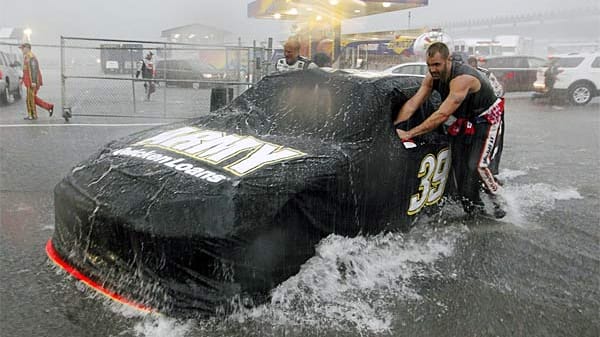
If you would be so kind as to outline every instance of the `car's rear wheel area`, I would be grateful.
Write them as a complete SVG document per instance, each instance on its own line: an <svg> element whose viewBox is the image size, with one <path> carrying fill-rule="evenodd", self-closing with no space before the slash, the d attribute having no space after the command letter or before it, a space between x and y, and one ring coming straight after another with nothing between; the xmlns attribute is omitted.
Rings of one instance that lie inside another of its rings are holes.
<svg viewBox="0 0 600 337"><path fill-rule="evenodd" d="M9 84L11 84L7 82L5 87L0 94L0 103L3 104L7 104L9 103L10 95Z"/></svg>
<svg viewBox="0 0 600 337"><path fill-rule="evenodd" d="M575 105L584 105L590 102L593 97L593 89L591 84L584 82L575 82L569 89L568 94L568 98L571 103Z"/></svg>
<svg viewBox="0 0 600 337"><path fill-rule="evenodd" d="M18 85L16 90L15 90L13 94L13 98L16 102L16 100L20 100L22 97L22 89L21 85Z"/></svg>

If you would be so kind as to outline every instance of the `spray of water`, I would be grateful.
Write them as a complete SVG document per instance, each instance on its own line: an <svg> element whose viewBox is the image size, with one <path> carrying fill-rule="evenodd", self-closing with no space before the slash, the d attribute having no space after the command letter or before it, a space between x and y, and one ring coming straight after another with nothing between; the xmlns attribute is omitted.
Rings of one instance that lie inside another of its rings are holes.
<svg viewBox="0 0 600 337"><path fill-rule="evenodd" d="M425 277L443 277L454 278L454 274L442 275L435 266L453 254L457 243L469 234L469 229L461 222L446 221L440 222L437 217L425 219L408 233L384 233L374 236L349 238L331 234L318 244L315 255L304 264L298 274L290 278L273 290L271 302L251 309L240 309L222 322L209 321L205 322L180 321L160 315L144 315L134 328L137 336L152 337L157 336L181 337L197 330L225 333L244 330L245 326L271 327L270 331L290 331L296 328L309 327L317 331L344 331L357 335L388 334L394 321L393 305L399 300L412 301L421 300L417 283L412 281ZM507 202L507 216L502 221L530 231L537 226L536 220L540 213L553 209L557 201L583 198L573 187L560 188L544 183L522 184L512 181L519 177L527 175L527 171L515 170L504 170L499 177L505 181L503 194ZM448 203L442 212L451 216L462 211L454 205Z"/></svg>
<svg viewBox="0 0 600 337"><path fill-rule="evenodd" d="M416 230L408 234L389 233L368 237L349 238L331 235L320 242L317 248L316 255L304 264L300 272L276 288L272 293L272 299L270 304L251 310L239 313L234 318L241 322L248 320L267 320L272 324L278 324L288 326L310 326L320 330L347 331L354 328L359 331L384 332L389 330L393 317L390 298L419 300L418 292L412 287L411 279L418 276L439 274L435 268L435 262L452 254L456 240L462 235L463 229L447 227Z"/></svg>

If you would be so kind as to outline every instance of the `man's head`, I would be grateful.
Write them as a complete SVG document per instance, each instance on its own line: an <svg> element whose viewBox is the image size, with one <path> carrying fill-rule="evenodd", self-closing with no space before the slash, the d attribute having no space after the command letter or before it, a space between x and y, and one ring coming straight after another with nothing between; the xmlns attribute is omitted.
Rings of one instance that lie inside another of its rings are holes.
<svg viewBox="0 0 600 337"><path fill-rule="evenodd" d="M444 80L448 78L450 73L452 63L450 57L449 50L445 43L439 42L433 42L428 48L426 54L427 58L426 61L430 73L434 79L442 79Z"/></svg>
<svg viewBox="0 0 600 337"><path fill-rule="evenodd" d="M478 61L476 57L472 56L471 55L468 59L468 63L471 67L476 68L478 67Z"/></svg>
<svg viewBox="0 0 600 337"><path fill-rule="evenodd" d="M320 53L315 54L312 59L314 63L318 65L320 67L331 67L331 58L327 54L323 52L318 52Z"/></svg>
<svg viewBox="0 0 600 337"><path fill-rule="evenodd" d="M31 51L31 44L27 43L24 43L19 46L19 48L23 53L27 53L27 52Z"/></svg>
<svg viewBox="0 0 600 337"><path fill-rule="evenodd" d="M294 39L289 39L284 45L284 54L287 64L290 65L296 62L300 53L300 43L298 40Z"/></svg>
<svg viewBox="0 0 600 337"><path fill-rule="evenodd" d="M149 51L146 56L146 60L147 58L148 60L152 59L153 53L150 51Z"/></svg>

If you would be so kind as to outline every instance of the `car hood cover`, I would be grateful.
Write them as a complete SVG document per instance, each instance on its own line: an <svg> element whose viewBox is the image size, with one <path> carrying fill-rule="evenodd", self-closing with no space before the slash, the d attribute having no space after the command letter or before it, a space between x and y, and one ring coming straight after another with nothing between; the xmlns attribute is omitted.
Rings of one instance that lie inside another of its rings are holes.
<svg viewBox="0 0 600 337"><path fill-rule="evenodd" d="M205 116L144 131L108 144L98 153L76 167L66 179L72 186L86 194L101 208L124 219L129 226L163 235L230 235L235 233L235 223L243 228L238 209L255 210L262 215L255 218L259 221L270 218L296 193L348 169L348 160L373 140L373 135L383 129L383 123L370 120L368 111L381 109L381 92L390 88L378 88L378 77L357 78L348 74L332 74L319 71L301 73L267 77L239 97L229 106ZM399 82L405 87L413 89L418 86L418 79L407 78ZM318 100L313 99L315 94L323 96ZM362 116L348 116L353 112ZM341 96L337 100L328 96ZM399 83L391 82L388 87Z"/></svg>

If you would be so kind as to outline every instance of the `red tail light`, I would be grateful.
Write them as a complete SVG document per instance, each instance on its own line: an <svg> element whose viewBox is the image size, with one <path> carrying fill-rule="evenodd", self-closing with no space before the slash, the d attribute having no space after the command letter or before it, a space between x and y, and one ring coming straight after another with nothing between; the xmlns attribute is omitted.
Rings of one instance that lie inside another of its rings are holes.
<svg viewBox="0 0 600 337"><path fill-rule="evenodd" d="M3 79L3 74L1 70L0 71L0 80Z"/></svg>
<svg viewBox="0 0 600 337"><path fill-rule="evenodd" d="M513 72L507 72L504 76L505 79L508 80L513 79L515 77L515 73Z"/></svg>

